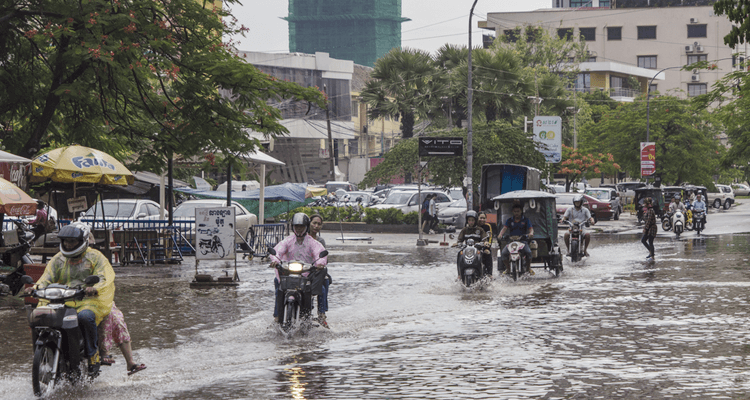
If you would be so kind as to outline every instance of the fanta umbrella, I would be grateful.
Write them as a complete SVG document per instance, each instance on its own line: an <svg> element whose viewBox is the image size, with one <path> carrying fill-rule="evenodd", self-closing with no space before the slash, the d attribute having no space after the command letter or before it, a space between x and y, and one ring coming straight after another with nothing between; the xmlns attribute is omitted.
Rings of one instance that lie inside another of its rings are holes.
<svg viewBox="0 0 750 400"><path fill-rule="evenodd" d="M36 211L37 202L22 190L14 184L4 179L0 178L0 214L15 216L34 215Z"/></svg>
<svg viewBox="0 0 750 400"><path fill-rule="evenodd" d="M93 183L115 185L128 185L134 183L134 176L123 164L110 155L98 150L78 145L73 145L52 150L37 157L32 160L32 168L31 181L38 182L50 179L55 182L70 183Z"/></svg>

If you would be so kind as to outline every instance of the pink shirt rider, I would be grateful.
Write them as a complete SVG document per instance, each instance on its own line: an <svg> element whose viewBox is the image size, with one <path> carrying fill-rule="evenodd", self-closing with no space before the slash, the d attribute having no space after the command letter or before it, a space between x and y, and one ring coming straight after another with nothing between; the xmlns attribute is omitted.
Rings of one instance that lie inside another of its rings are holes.
<svg viewBox="0 0 750 400"><path fill-rule="evenodd" d="M269 257L272 262L291 261L299 261L308 264L315 262L315 266L323 266L327 265L327 256L319 259L319 254L326 249L322 244L307 234L303 238L302 242L298 244L298 239L294 233L292 234L277 244L274 248L276 252L277 256L271 255ZM279 279L279 271L275 269L276 278Z"/></svg>

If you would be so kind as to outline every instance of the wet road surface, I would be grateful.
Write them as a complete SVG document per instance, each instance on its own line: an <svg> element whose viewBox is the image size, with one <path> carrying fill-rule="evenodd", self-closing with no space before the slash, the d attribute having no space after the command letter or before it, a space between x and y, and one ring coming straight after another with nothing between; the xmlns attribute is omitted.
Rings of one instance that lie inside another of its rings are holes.
<svg viewBox="0 0 750 400"><path fill-rule="evenodd" d="M137 361L146 363L149 368L128 378L123 358L115 348L116 365L109 367L90 385L58 388L49 399L252 399L455 398L630 399L745 398L750 387L748 289L750 282L750 241L745 206L710 215L706 235L698 239L692 231L679 240L664 232L655 240L657 261L648 263L636 232L595 236L590 251L592 257L574 266L567 261L560 279L540 271L516 283L503 277L481 290L467 290L455 281L455 249L435 247L415 248L416 235L365 244L341 244L329 239L332 283L328 319L332 329L315 328L308 335L286 339L272 329L273 272L260 260L238 264L242 284L236 289L193 290L187 286L195 271L193 265L118 268L116 303L123 311L131 333ZM31 345L23 308L0 308L0 334L3 338L0 384L0 399L31 399ZM200 265L214 275L233 266L229 263ZM717 234L724 225L732 234Z"/></svg>

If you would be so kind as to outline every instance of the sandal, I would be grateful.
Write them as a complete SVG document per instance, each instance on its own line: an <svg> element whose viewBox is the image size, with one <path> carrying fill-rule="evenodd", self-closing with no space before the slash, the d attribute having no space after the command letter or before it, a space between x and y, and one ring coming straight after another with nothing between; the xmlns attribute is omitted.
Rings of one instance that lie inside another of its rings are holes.
<svg viewBox="0 0 750 400"><path fill-rule="evenodd" d="M108 366L113 364L116 362L112 356L110 355L105 355L101 357L100 365L106 365Z"/></svg>
<svg viewBox="0 0 750 400"><path fill-rule="evenodd" d="M129 369L128 375L131 375L147 368L146 367L144 364L138 364L133 366Z"/></svg>

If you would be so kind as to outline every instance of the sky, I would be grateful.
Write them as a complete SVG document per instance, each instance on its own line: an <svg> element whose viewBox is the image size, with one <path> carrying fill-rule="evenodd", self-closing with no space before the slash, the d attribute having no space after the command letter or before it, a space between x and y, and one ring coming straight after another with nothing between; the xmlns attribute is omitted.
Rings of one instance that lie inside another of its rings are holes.
<svg viewBox="0 0 750 400"><path fill-rule="evenodd" d="M402 16L412 20L402 23L402 46L425 50L433 54L446 43L468 46L468 17L474 0L402 0ZM238 21L250 29L245 37L236 37L237 48L242 51L287 53L289 50L287 21L280 19L288 15L288 0L240 0L244 5L231 5L231 11ZM476 27L477 21L485 20L488 12L530 11L542 8L550 8L553 0L478 0L472 21L472 46L481 46L482 34L489 32Z"/></svg>

